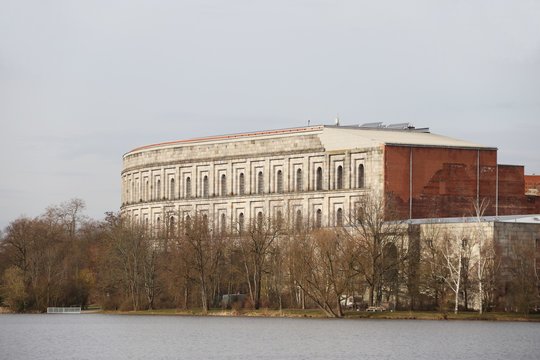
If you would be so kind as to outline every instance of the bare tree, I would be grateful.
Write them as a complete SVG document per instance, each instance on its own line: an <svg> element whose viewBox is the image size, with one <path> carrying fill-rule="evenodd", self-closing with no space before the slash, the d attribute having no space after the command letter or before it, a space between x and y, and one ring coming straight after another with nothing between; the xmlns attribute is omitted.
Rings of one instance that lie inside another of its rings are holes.
<svg viewBox="0 0 540 360"><path fill-rule="evenodd" d="M254 304L255 309L259 308L261 304L261 293L263 277L268 271L267 264L274 245L281 231L281 227L269 217L264 217L261 212L257 217L250 222L245 236L240 237L240 245L243 257L243 261L250 292L250 296Z"/></svg>
<svg viewBox="0 0 540 360"><path fill-rule="evenodd" d="M441 277L454 293L454 313L457 314L459 305L459 296L461 289L461 285L464 253L468 246L469 239L463 234L456 235L448 231L443 233L442 237L437 240L437 248L443 260L444 267L440 274Z"/></svg>
<svg viewBox="0 0 540 360"><path fill-rule="evenodd" d="M281 236L280 239L273 245L269 258L269 271L270 283L269 287L274 295L277 297L278 306L280 311L284 308L283 300L283 294L287 286L287 275L285 266L285 259L287 247L286 240Z"/></svg>
<svg viewBox="0 0 540 360"><path fill-rule="evenodd" d="M107 218L107 227L104 251L102 255L107 267L102 271L108 274L104 277L110 279L114 282L115 276L121 282L126 296L130 301L133 310L139 310L141 307L141 301L145 291L145 271L144 267L154 243L149 231L141 225L131 222L129 219L110 213Z"/></svg>
<svg viewBox="0 0 540 360"><path fill-rule="evenodd" d="M509 287L508 300L512 309L521 312L525 314L529 314L530 310L540 306L540 296L539 289L540 279L536 263L536 244L532 241L514 241L509 244L510 249L510 253L506 261L505 267L508 271L510 276Z"/></svg>
<svg viewBox="0 0 540 360"><path fill-rule="evenodd" d="M470 238L465 238L462 242L462 253L461 270L460 293L462 294L464 311L469 311L470 302L473 298L476 292L475 270L478 264L477 257L478 256L477 252L478 248L475 239L473 232Z"/></svg>
<svg viewBox="0 0 540 360"><path fill-rule="evenodd" d="M420 284L422 293L434 299L441 311L445 306L446 284L443 278L446 276L445 265L445 261L440 252L438 239L442 236L440 228L434 224L428 224L422 228L421 237L421 241Z"/></svg>
<svg viewBox="0 0 540 360"><path fill-rule="evenodd" d="M296 283L309 298L329 317L343 317L343 311L341 305L341 300L356 273L353 269L353 249L354 245L349 236L344 236L344 231L340 229L333 230L317 230L313 232L304 232L293 235L289 255L295 259L289 262L292 266L291 271Z"/></svg>
<svg viewBox="0 0 540 360"><path fill-rule="evenodd" d="M194 270L191 265L193 257L191 252L183 241L177 238L172 243L169 251L166 257L162 259L164 262L162 275L166 286L166 290L171 298L174 305L180 308L187 309L190 307L193 285L196 281Z"/></svg>
<svg viewBox="0 0 540 360"><path fill-rule="evenodd" d="M143 284L147 302L149 309L154 309L156 296L160 293L161 289L160 283L158 277L158 269L160 266L160 253L164 250L161 250L158 244L152 244L146 241L146 250L142 260L142 268Z"/></svg>
<svg viewBox="0 0 540 360"><path fill-rule="evenodd" d="M0 287L0 293L4 299L4 304L13 310L18 312L22 312L26 309L28 294L25 284L25 280L23 272L21 269L15 266L11 266L3 272L2 283L4 283Z"/></svg>
<svg viewBox="0 0 540 360"><path fill-rule="evenodd" d="M407 250L406 261L404 264L402 273L406 281L409 310L416 310L420 302L421 294L420 290L422 283L422 263L421 259L422 251L421 226L418 224L409 224L407 228Z"/></svg>
<svg viewBox="0 0 540 360"><path fill-rule="evenodd" d="M479 314L483 313L485 301L492 297L492 293L495 287L495 273L499 263L495 244L493 238L489 239L486 233L485 227L483 223L483 216L489 205L488 200L484 198L480 203L476 202L474 205L476 224L474 231L474 243L476 248L474 254L474 261L477 273L479 308Z"/></svg>
<svg viewBox="0 0 540 360"><path fill-rule="evenodd" d="M184 226L184 234L180 233L178 240L182 246L187 247L192 255L191 263L197 275L200 289L201 301L203 312L207 313L209 309L210 301L209 297L211 286L216 277L219 264L223 256L224 245L223 238L220 234L213 234L209 226L208 218L204 214L196 213L194 217L189 223Z"/></svg>
<svg viewBox="0 0 540 360"><path fill-rule="evenodd" d="M23 273L23 277L26 279L27 275L26 274L30 266L30 254L32 250L34 239L30 231L33 221L32 219L26 218L19 218L9 224L6 230L6 234L3 240L3 246L9 254L8 258L13 265L21 269Z"/></svg>
<svg viewBox="0 0 540 360"><path fill-rule="evenodd" d="M349 222L352 229L350 233L356 244L356 255L355 270L363 276L369 287L369 305L381 305L382 297L385 280L397 278L396 270L407 257L404 239L406 232L402 221L396 220L396 215L393 211L394 207L390 198L385 201L383 197L375 195L365 195L357 205L355 211ZM397 284L394 284L393 289L397 290Z"/></svg>
<svg viewBox="0 0 540 360"><path fill-rule="evenodd" d="M85 276L81 276L80 271L83 270L86 275L88 270L85 266L85 262L87 258L86 248L88 244L82 241L81 230L94 230L87 225L92 222L82 213L86 207L85 203L82 199L74 198L60 204L49 206L41 218L48 223L50 228L59 226L63 228L63 238L68 240L63 247L69 255L64 257L64 263L66 274L70 283L69 289L64 289L65 292L69 292L78 305L84 306L86 302L88 285L86 281L80 281Z"/></svg>
<svg viewBox="0 0 540 360"><path fill-rule="evenodd" d="M70 240L74 240L78 226L87 218L81 213L86 207L85 202L81 199L75 198L58 205L54 205L47 208L44 217L49 219L51 221L56 222L65 227L68 233Z"/></svg>
<svg viewBox="0 0 540 360"><path fill-rule="evenodd" d="M64 262L66 255L66 235L61 226L47 222L42 218L29 219L21 218L11 223L7 228L6 235L3 241L3 248L8 254L7 258L13 268L20 269L16 273L23 279L26 297L23 303L18 308L22 311L29 309L45 310L47 306L55 305L69 301L63 293L62 289L66 287L69 280ZM9 276L13 277L14 271Z"/></svg>

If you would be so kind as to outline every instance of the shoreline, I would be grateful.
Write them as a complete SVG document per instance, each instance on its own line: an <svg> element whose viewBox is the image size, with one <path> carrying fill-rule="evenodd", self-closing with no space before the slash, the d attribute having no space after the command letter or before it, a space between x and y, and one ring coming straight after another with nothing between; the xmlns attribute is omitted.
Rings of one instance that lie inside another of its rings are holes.
<svg viewBox="0 0 540 360"><path fill-rule="evenodd" d="M346 311L343 317L339 318L328 317L321 311L317 309L299 310L301 309L288 309L282 310L266 309L252 310L246 309L236 310L212 309L206 314L200 309L183 310L179 309L164 309L131 311L117 310L104 310L93 308L89 310L83 310L80 315L100 314L105 315L159 316L179 316L202 317L244 317L277 318L320 319L371 320L420 320L443 321L481 321L524 322L540 322L540 314L532 314L526 315L518 313L494 312L485 313L481 315L476 312L461 312L457 314L431 311L391 311L377 312L355 311ZM29 314L44 314L38 312L22 313L18 313L7 311L3 308L0 315Z"/></svg>
<svg viewBox="0 0 540 360"><path fill-rule="evenodd" d="M311 310L274 310L270 309L248 310L232 310L212 309L206 314L197 309L191 310L163 309L154 310L125 311L115 310L92 311L92 313L96 313L108 315L115 315L184 316L217 317L247 317L276 318L333 319L359 320L368 319L393 320L406 320L471 321L503 321L526 322L540 322L540 314L531 314L527 316L522 314L493 312L481 314L473 312L464 312L456 314L452 313L430 312L415 311L375 312L346 312L342 318L333 318L325 316L321 311L313 309Z"/></svg>

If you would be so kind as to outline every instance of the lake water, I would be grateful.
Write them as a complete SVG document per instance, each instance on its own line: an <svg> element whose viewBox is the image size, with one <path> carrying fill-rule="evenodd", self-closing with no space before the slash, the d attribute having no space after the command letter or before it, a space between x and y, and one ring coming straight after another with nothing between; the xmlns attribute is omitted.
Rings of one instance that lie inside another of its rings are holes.
<svg viewBox="0 0 540 360"><path fill-rule="evenodd" d="M540 323L453 321L298 319L275 318L228 318L173 316L137 316L90 314L76 315L45 315L0 315L0 359L167 359L337 359L389 359L412 360L473 359L477 360L512 359L540 359Z"/></svg>

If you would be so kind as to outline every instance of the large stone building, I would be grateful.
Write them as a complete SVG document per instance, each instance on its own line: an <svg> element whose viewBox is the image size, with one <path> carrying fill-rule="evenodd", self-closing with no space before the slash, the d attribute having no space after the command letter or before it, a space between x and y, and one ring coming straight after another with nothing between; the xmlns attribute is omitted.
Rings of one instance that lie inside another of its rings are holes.
<svg viewBox="0 0 540 360"><path fill-rule="evenodd" d="M540 212L540 202L537 197L525 195L524 172L523 166L497 165L497 149L430 133L428 129L417 129L407 124L387 126L377 123L358 126L314 126L209 137L168 142L136 148L123 156L122 185L122 213L141 223L158 225L192 216L196 213L208 214L215 224L226 227L235 226L259 215L282 217L316 226L334 226L347 220L366 193L380 194L392 199L401 218L406 219L471 215L473 202L483 199L490 201L486 215L528 214Z"/></svg>

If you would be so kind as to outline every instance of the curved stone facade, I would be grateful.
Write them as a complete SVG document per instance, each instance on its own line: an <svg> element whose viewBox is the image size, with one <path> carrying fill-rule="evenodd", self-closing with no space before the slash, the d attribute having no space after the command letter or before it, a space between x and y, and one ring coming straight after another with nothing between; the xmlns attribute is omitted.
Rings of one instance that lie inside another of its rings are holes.
<svg viewBox="0 0 540 360"><path fill-rule="evenodd" d="M211 216L215 225L231 227L241 221L248 221L261 213L267 216L282 217L316 226L332 226L345 220L349 215L362 194L373 189L380 189L383 183L382 172L383 147L376 144L354 148L328 145L329 140L339 143L331 134L325 134L325 126L309 127L204 138L157 144L135 149L124 155L122 175L122 213L139 222L156 225L167 221L178 221L197 212Z"/></svg>

